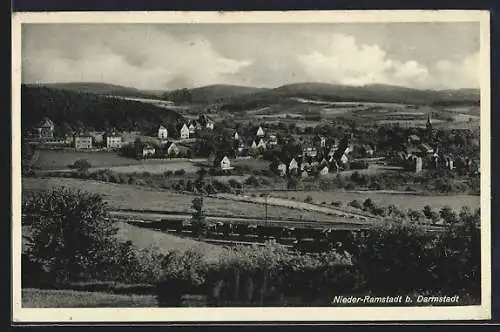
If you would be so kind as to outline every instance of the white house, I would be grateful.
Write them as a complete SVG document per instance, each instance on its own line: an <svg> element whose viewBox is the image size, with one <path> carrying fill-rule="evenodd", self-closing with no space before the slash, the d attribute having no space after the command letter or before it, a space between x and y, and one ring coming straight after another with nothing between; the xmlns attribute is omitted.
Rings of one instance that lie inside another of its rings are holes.
<svg viewBox="0 0 500 332"><path fill-rule="evenodd" d="M325 137L321 137L320 140L320 147L324 148L326 145L326 139Z"/></svg>
<svg viewBox="0 0 500 332"><path fill-rule="evenodd" d="M341 156L340 160L343 164L347 164L349 161L349 160L346 154L345 153Z"/></svg>
<svg viewBox="0 0 500 332"><path fill-rule="evenodd" d="M265 143L264 139L260 139L258 144L257 145L258 148L261 149L265 150L267 148L266 141Z"/></svg>
<svg viewBox="0 0 500 332"><path fill-rule="evenodd" d="M189 134L195 134L196 130L196 128L194 124L192 123L191 123L188 128L189 132Z"/></svg>
<svg viewBox="0 0 500 332"><path fill-rule="evenodd" d="M181 129L180 132L180 138L183 139L187 139L189 138L190 132L188 126L185 124L184 124Z"/></svg>
<svg viewBox="0 0 500 332"><path fill-rule="evenodd" d="M206 128L212 130L213 130L214 126L214 122L212 120L208 119L206 124Z"/></svg>
<svg viewBox="0 0 500 332"><path fill-rule="evenodd" d="M286 164L285 164L281 162L281 163L278 164L277 168L278 172L280 175L281 176L285 176L286 174L287 168Z"/></svg>
<svg viewBox="0 0 500 332"><path fill-rule="evenodd" d="M114 132L106 132L104 135L106 143L106 147L109 149L117 149L121 148L122 144L122 137L116 133Z"/></svg>
<svg viewBox="0 0 500 332"><path fill-rule="evenodd" d="M227 156L225 156L221 159L220 164L221 170L224 171L230 170L232 169L230 160L229 159Z"/></svg>
<svg viewBox="0 0 500 332"><path fill-rule="evenodd" d="M162 139L166 139L168 136L168 132L167 128L163 127L165 126L160 125L158 131L158 138Z"/></svg>
<svg viewBox="0 0 500 332"><path fill-rule="evenodd" d="M168 156L175 156L179 154L179 150L175 143L173 142L169 142L168 144L167 142L167 147L166 151Z"/></svg>
<svg viewBox="0 0 500 332"><path fill-rule="evenodd" d="M152 146L147 145L142 148L142 157L144 158L153 157L156 151L156 149Z"/></svg>
<svg viewBox="0 0 500 332"><path fill-rule="evenodd" d="M74 136L74 145L75 149L90 149L92 148L93 138L90 134L86 133L82 134L79 134Z"/></svg>
<svg viewBox="0 0 500 332"><path fill-rule="evenodd" d="M263 130L261 126L259 126L259 127L256 134L257 137L261 137L265 136L265 132Z"/></svg>
<svg viewBox="0 0 500 332"><path fill-rule="evenodd" d="M252 143L251 148L253 149L257 149L257 142L256 144L255 139Z"/></svg>
<svg viewBox="0 0 500 332"><path fill-rule="evenodd" d="M323 165L321 166L319 171L320 175L327 175L329 173L329 169L327 165Z"/></svg>
<svg viewBox="0 0 500 332"><path fill-rule="evenodd" d="M289 164L288 168L289 172L291 172L298 169L298 164L297 162L293 157Z"/></svg>
<svg viewBox="0 0 500 332"><path fill-rule="evenodd" d="M238 133L236 131L233 137L234 140L239 140L239 138L240 138Z"/></svg>

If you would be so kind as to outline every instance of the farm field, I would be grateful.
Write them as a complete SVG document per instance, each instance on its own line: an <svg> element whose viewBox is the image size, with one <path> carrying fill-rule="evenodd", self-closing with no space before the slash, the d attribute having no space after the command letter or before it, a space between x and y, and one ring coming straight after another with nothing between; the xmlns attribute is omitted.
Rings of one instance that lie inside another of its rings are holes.
<svg viewBox="0 0 500 332"><path fill-rule="evenodd" d="M69 165L73 164L77 159L85 159L90 162L92 171L103 169L110 169L118 173L130 173L139 172L162 173L169 170L173 171L183 169L187 172L195 172L199 169L192 163L196 160L191 161L184 159L162 159L138 160L121 156L113 152L89 152L57 151L43 150L38 152L38 157L34 165L43 170L67 170Z"/></svg>
<svg viewBox="0 0 500 332"><path fill-rule="evenodd" d="M153 188L135 186L133 185L117 184L94 181L65 178L26 178L22 179L23 196L24 200L28 193L63 186L70 188L83 190L100 194L112 209L160 210L165 211L191 213L191 203L194 195L176 193ZM205 203L204 207L207 214L223 216L245 216L259 218L265 218L266 212L263 204L231 201L217 198L205 197ZM310 220L328 220L332 217L324 213L300 210L283 207L274 206L268 209L268 217L276 219L286 218Z"/></svg>
<svg viewBox="0 0 500 332"><path fill-rule="evenodd" d="M249 159L240 159L232 160L231 163L232 166L248 167L252 170L268 170L269 168L270 162L262 159L256 159L253 158Z"/></svg>
<svg viewBox="0 0 500 332"><path fill-rule="evenodd" d="M79 159L87 159L93 167L115 166L124 165L134 165L141 164L141 161L131 158L124 157L112 152L91 152L69 151L42 150L37 152L39 154L34 166L35 166L41 169L65 169Z"/></svg>
<svg viewBox="0 0 500 332"><path fill-rule="evenodd" d="M27 288L22 290L22 307L27 308L59 308L86 307L90 308L103 307L158 307L155 295L142 295L130 294L126 295L101 292L93 292L66 290L55 290Z"/></svg>
<svg viewBox="0 0 500 332"><path fill-rule="evenodd" d="M373 192L360 193L358 192L334 191L275 191L269 193L275 197L291 198L294 197L299 201L303 202L310 195L315 203L338 201L342 202L344 207L352 200L357 200L361 202L368 198L372 199L377 204L383 206L388 206L394 204L398 206L402 209L423 209L425 205L429 205L434 209L439 209L447 205L453 209L458 210L463 206L468 206L472 209L476 209L480 207L480 196L466 195L444 196L431 196L408 194L396 194Z"/></svg>
<svg viewBox="0 0 500 332"><path fill-rule="evenodd" d="M173 235L158 231L143 228L129 224L125 222L117 222L118 229L118 237L125 242L129 240L138 248L143 249L155 248L160 252L165 254L170 251L175 250L182 252L191 249L199 250L203 253L206 260L211 261L215 259L226 250L223 247Z"/></svg>
<svg viewBox="0 0 500 332"><path fill-rule="evenodd" d="M168 171L176 171L182 169L188 173L194 173L200 168L192 164L192 162L180 160L170 160L166 161L156 161L156 163L144 163L136 165L94 168L90 170L109 169L117 173L140 173L147 172L156 174L161 173Z"/></svg>

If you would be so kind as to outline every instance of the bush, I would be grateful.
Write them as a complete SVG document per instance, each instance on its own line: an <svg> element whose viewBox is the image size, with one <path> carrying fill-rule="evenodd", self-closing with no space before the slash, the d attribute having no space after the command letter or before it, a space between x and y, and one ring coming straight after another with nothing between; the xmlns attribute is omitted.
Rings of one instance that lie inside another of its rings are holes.
<svg viewBox="0 0 500 332"><path fill-rule="evenodd" d="M78 160L77 160L73 163L72 168L74 168L79 171L84 172L86 172L89 168L93 167L92 166L88 160L84 159L80 159Z"/></svg>
<svg viewBox="0 0 500 332"><path fill-rule="evenodd" d="M174 173L174 175L179 176L185 175L186 173L187 172L183 169L178 169L180 170L175 170Z"/></svg>
<svg viewBox="0 0 500 332"><path fill-rule="evenodd" d="M352 200L348 205L355 208L362 209L363 207L360 202L356 200Z"/></svg>
<svg viewBox="0 0 500 332"><path fill-rule="evenodd" d="M304 201L306 203L312 203L313 201L312 195L311 197L309 194L309 197L308 195Z"/></svg>
<svg viewBox="0 0 500 332"><path fill-rule="evenodd" d="M334 206L338 207L342 206L342 202L340 201L335 201L331 202L331 205Z"/></svg>

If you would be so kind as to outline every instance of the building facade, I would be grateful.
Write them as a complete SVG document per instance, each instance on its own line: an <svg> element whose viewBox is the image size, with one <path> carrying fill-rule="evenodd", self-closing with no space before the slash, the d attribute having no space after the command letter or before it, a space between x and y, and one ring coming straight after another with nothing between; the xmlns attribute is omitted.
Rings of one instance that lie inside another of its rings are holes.
<svg viewBox="0 0 500 332"><path fill-rule="evenodd" d="M74 138L74 145L75 149L91 149L92 147L93 137L90 135L84 134L80 134L82 135L75 135Z"/></svg>
<svg viewBox="0 0 500 332"><path fill-rule="evenodd" d="M158 130L158 138L163 139L167 139L168 137L168 132L167 128L166 128L163 126L161 124Z"/></svg>

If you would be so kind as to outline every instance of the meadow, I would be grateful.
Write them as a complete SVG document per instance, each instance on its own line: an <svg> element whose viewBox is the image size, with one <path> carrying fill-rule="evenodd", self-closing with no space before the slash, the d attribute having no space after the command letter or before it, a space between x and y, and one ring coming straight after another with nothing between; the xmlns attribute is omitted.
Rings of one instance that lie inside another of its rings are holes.
<svg viewBox="0 0 500 332"><path fill-rule="evenodd" d="M445 196L447 195L431 196L399 193L395 194L378 192L362 192L342 191L275 191L270 193L273 197L294 198L302 202L310 195L315 203L341 201L345 207L351 200L357 200L361 202L369 198L378 205L385 207L394 204L403 210L412 209L423 209L427 204L434 209L440 209L445 206L449 206L453 209L458 210L463 206L467 206L472 209L476 209L480 207L480 196L466 195L461 195Z"/></svg>
<svg viewBox="0 0 500 332"><path fill-rule="evenodd" d="M84 159L88 160L93 167L98 167L132 165L141 164L141 161L131 158L124 157L114 152L94 152L72 151L39 150L38 157L34 165L36 167L43 170L50 169L66 169L77 160Z"/></svg>
<svg viewBox="0 0 500 332"><path fill-rule="evenodd" d="M86 180L49 177L51 178L22 178L23 200L31 192L40 191L63 186L70 188L82 190L100 194L112 209L157 210L175 212L191 213L192 200L196 195L183 194L149 187L142 187L133 185L117 184ZM204 203L205 214L231 217L236 216L245 216L265 219L266 213L264 205L255 203L239 202L205 196ZM280 219L285 218L311 220L329 220L335 218L324 213L300 210L283 207L273 206L268 208L267 214L269 218Z"/></svg>
<svg viewBox="0 0 500 332"><path fill-rule="evenodd" d="M76 160L85 159L90 162L92 170L106 169L110 169L115 172L120 173L140 173L144 172L155 173L162 173L168 171L174 171L183 169L187 172L196 172L199 168L190 161L185 159L153 159L139 160L122 156L115 152L97 152L67 151L40 150L34 166L42 171L47 170L67 170Z"/></svg>
<svg viewBox="0 0 500 332"><path fill-rule="evenodd" d="M22 307L27 308L80 308L85 307L89 308L106 307L158 307L157 300L155 295L117 294L101 292L94 292L67 290L41 289L26 288L22 290Z"/></svg>

